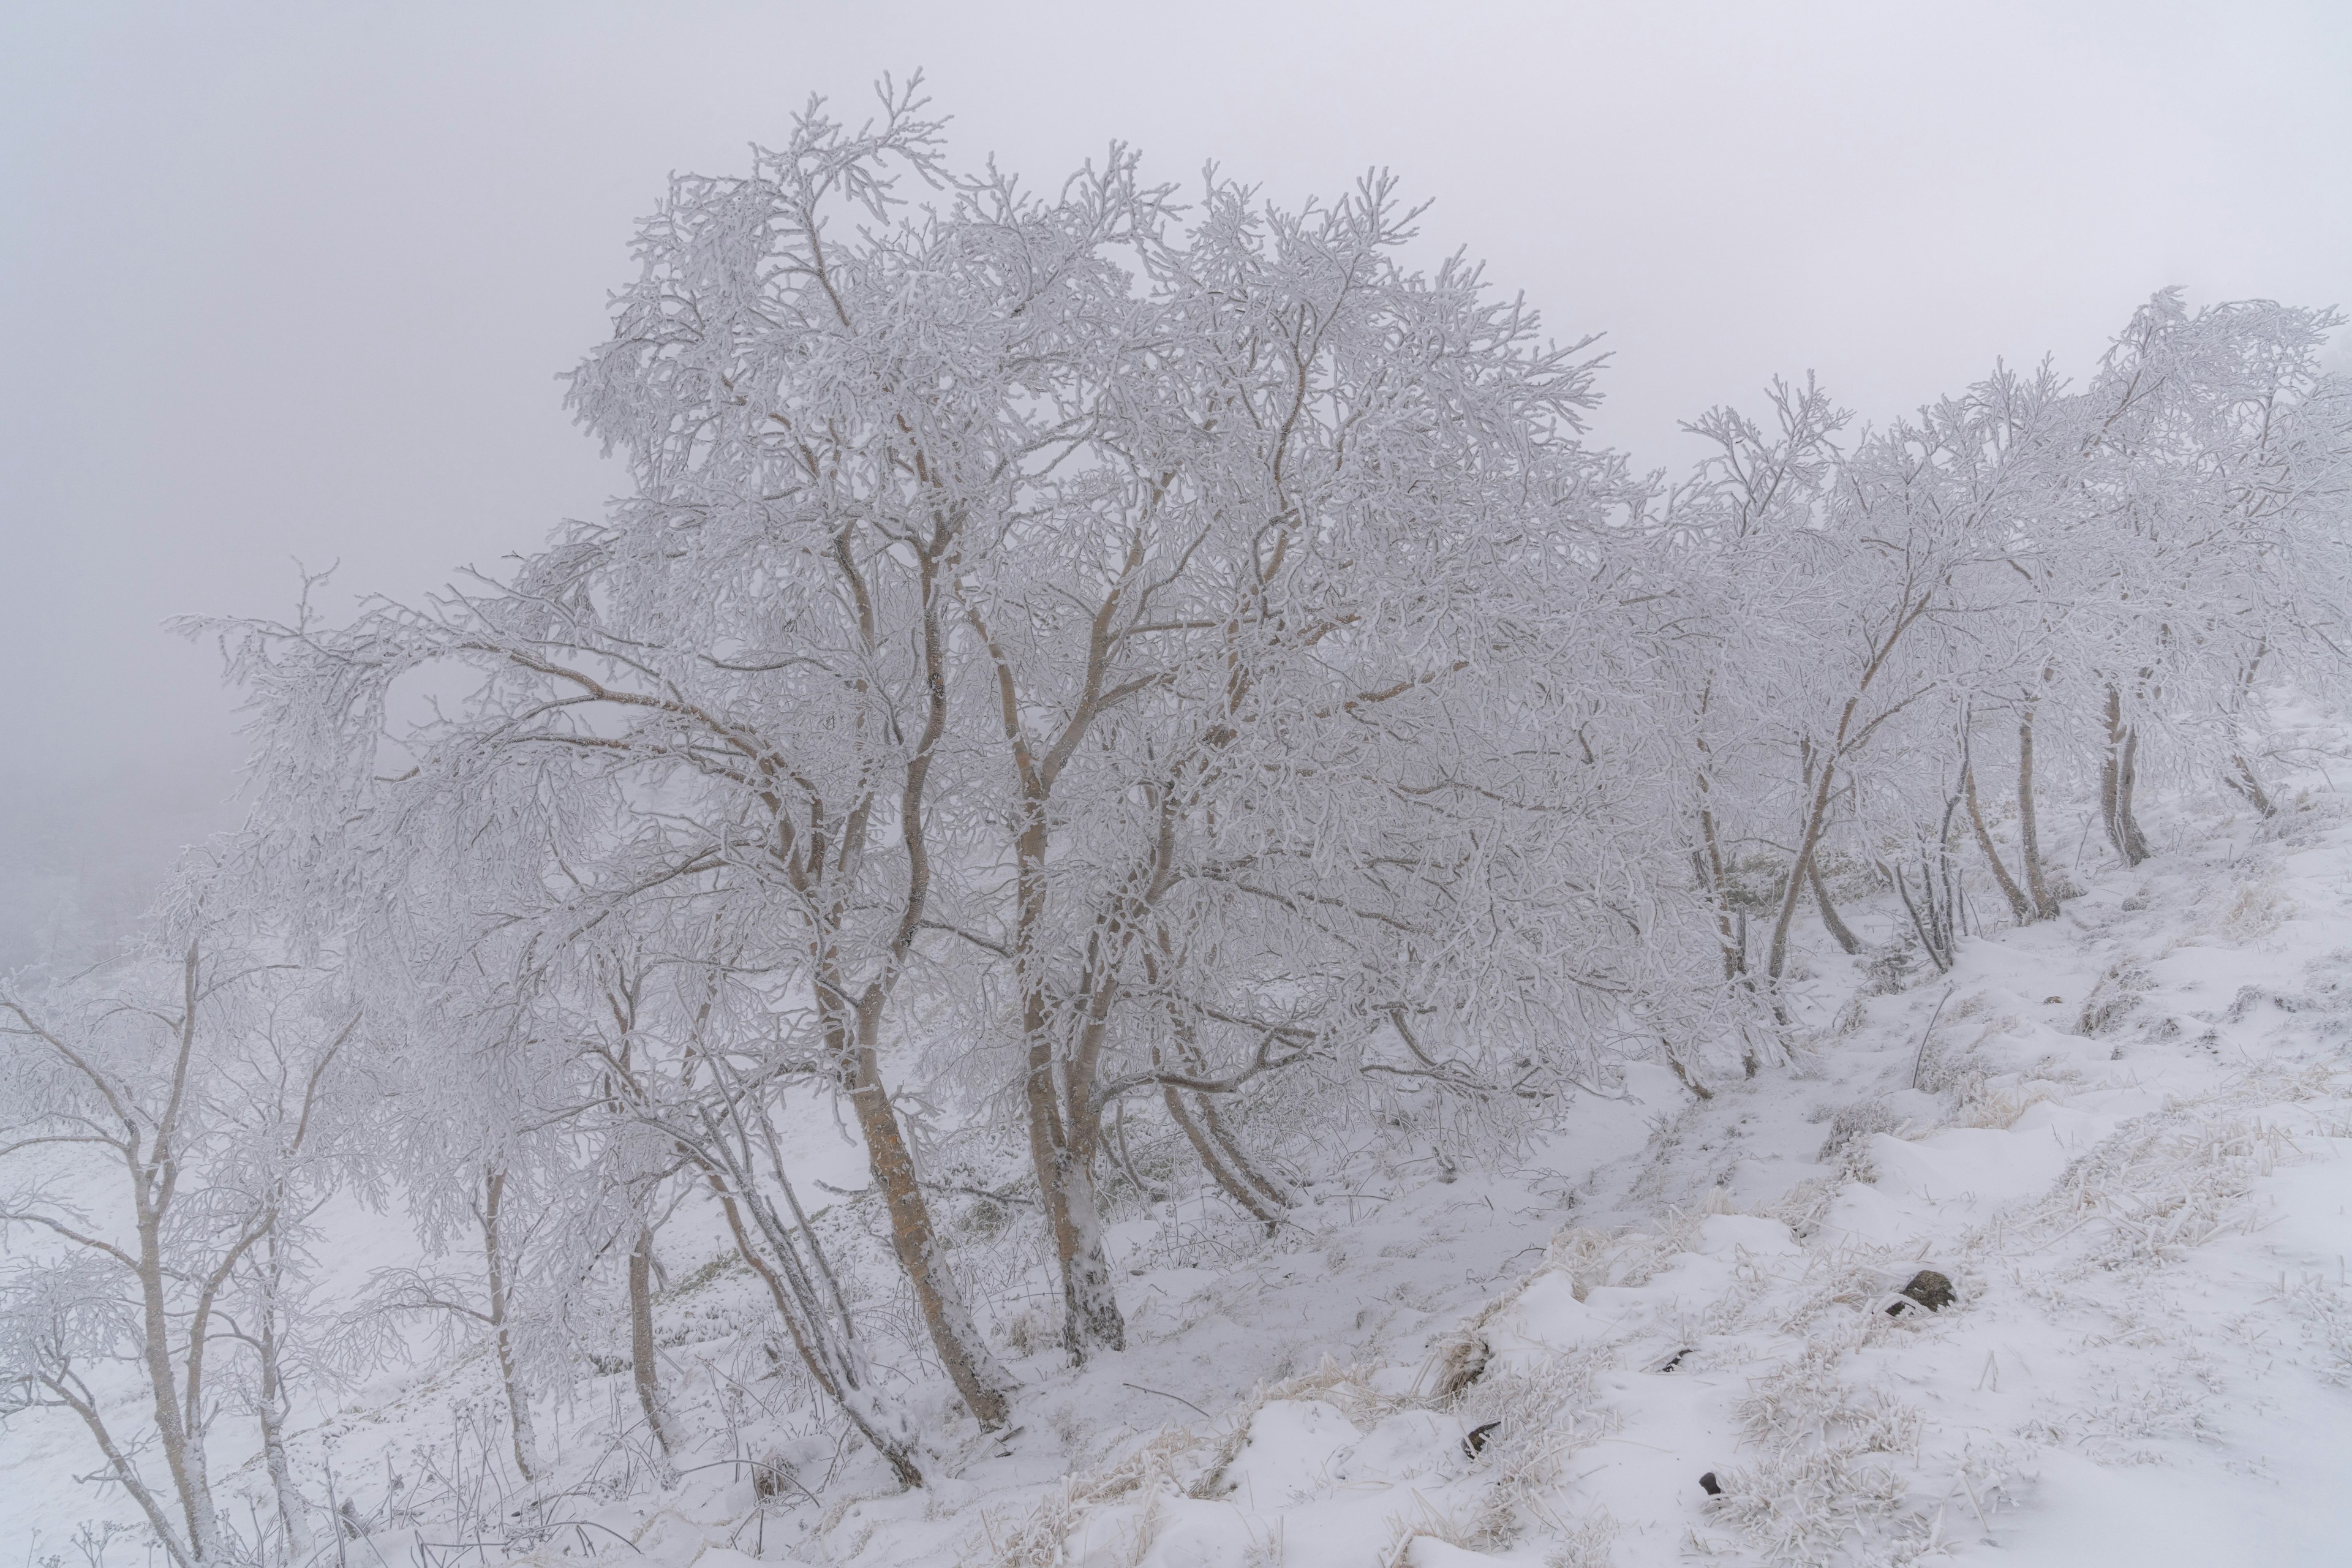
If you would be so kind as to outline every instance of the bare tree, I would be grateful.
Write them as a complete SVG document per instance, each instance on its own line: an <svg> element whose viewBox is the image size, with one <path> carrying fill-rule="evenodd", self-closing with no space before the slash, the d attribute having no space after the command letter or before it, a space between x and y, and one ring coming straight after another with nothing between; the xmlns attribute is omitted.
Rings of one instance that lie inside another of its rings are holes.
<svg viewBox="0 0 2352 1568"><path fill-rule="evenodd" d="M287 1233L299 1220L293 1167L304 1158L322 1087L354 1025L316 1025L293 1071L252 1080L237 1072L254 991L271 977L268 965L190 940L176 962L141 960L39 998L0 992L0 1034L6 1037L12 1124L0 1141L0 1162L62 1152L112 1175L113 1215L88 1215L58 1188L36 1182L0 1198L0 1226L34 1232L51 1245L22 1263L7 1282L10 1389L18 1403L63 1406L79 1417L104 1459L104 1475L132 1499L173 1561L189 1565L232 1562L238 1552L215 1504L206 1437L218 1399L210 1378L212 1352L242 1335L226 1310L239 1268L257 1248L280 1268ZM109 1418L86 1374L92 1363L134 1365L147 1398L147 1423L126 1432ZM275 1431L278 1365L264 1338L265 1429ZM156 1480L137 1458L150 1445L160 1453L164 1479ZM299 1531L300 1510L281 1489L289 1531Z"/></svg>

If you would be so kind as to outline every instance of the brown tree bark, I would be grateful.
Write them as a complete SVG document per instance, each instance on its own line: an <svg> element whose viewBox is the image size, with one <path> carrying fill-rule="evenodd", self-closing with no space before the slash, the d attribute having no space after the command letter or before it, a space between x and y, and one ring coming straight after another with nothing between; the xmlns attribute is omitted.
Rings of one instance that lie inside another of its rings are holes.
<svg viewBox="0 0 2352 1568"><path fill-rule="evenodd" d="M264 1298L258 1312L257 1358L260 1371L255 1405L262 1435L265 1464L278 1505L289 1558L298 1562L309 1558L314 1549L307 1507L293 1479L285 1435L289 1401L281 1365L280 1315L278 1298L283 1279L283 1262L275 1214L264 1244Z"/></svg>
<svg viewBox="0 0 2352 1568"><path fill-rule="evenodd" d="M639 1405L664 1458L672 1458L673 1446L663 1412L658 1384L658 1363L652 1307L652 1271L654 1232L650 1226L640 1225L629 1256L627 1274L633 1380Z"/></svg>
<svg viewBox="0 0 2352 1568"><path fill-rule="evenodd" d="M895 1427L863 1384L860 1354L826 1326L814 1281L805 1278L771 1207L756 1194L741 1188L742 1173L715 1163L708 1150L692 1152L719 1202L739 1255L763 1282L803 1364L814 1383L890 1468L902 1487L921 1487L926 1481L908 1434ZM775 1250L772 1258L751 1236L755 1227ZM747 1228L742 1215L749 1206L756 1225ZM789 1278L779 1263L791 1268Z"/></svg>
<svg viewBox="0 0 2352 1568"><path fill-rule="evenodd" d="M1836 910L1813 858L1809 856L1806 864L1807 877L1824 926L1844 952L1852 956L1860 952L1862 944Z"/></svg>
<svg viewBox="0 0 2352 1568"><path fill-rule="evenodd" d="M1776 990L1785 969L1790 932L1800 900L1807 888L1811 858L1825 825L1835 765L1824 757L1822 763L1804 819L1802 832L1780 901L1769 952L1768 978ZM1849 720L1856 703L1846 704Z"/></svg>
<svg viewBox="0 0 2352 1568"><path fill-rule="evenodd" d="M2274 816L2277 810L2248 758L2242 753L2231 756L2231 773L2225 775L2225 782L2234 790L2245 796L2265 818Z"/></svg>
<svg viewBox="0 0 2352 1568"><path fill-rule="evenodd" d="M2103 822L2111 844L2128 867L2136 867L2148 858L2150 852L2132 809L2136 784L2137 731L2124 721L2120 689L2111 682L2107 688L2105 710L2107 736L2101 777L2101 805Z"/></svg>
<svg viewBox="0 0 2352 1568"><path fill-rule="evenodd" d="M1785 969L1790 931L1808 880L1811 860L1825 826L1838 760L1865 743L1878 725L1907 703L1908 697L1856 727L1862 706L1906 631L1925 616L1933 600L1913 585L1906 585L1904 603L1861 672L1853 694L1843 703L1839 721L1828 745L1817 749L1807 742L1807 764L1819 763L1803 824L1800 841L1782 895L1769 951L1768 981L1776 992ZM1784 1011L1776 997L1775 1014L1786 1022Z"/></svg>
<svg viewBox="0 0 2352 1568"><path fill-rule="evenodd" d="M528 1393L523 1384L510 1331L510 1290L501 1235L502 1196L507 1177L505 1170L493 1166L485 1173L484 1202L477 1211L482 1232L488 1279L488 1317L504 1394L510 1414L513 1455L524 1481L534 1484L539 1480L535 1432Z"/></svg>
<svg viewBox="0 0 2352 1568"><path fill-rule="evenodd" d="M1065 1019L1048 995L1045 948L1049 898L1050 801L1059 775L1101 711L1126 695L1153 683L1151 678L1107 689L1123 587L1142 563L1142 534L1137 532L1120 574L1092 616L1082 689L1068 718L1042 756L1034 750L1021 716L1021 702L1013 667L975 605L966 605L966 616L995 668L1003 735L1019 790L1020 816L1013 847L1015 860L1013 959L1025 1051L1023 1089L1032 1157L1063 1293L1065 1347L1074 1363L1082 1363L1095 1348L1122 1349L1125 1327L1112 1284L1092 1169L1100 1132L1088 1046L1097 1047L1116 984L1114 959L1092 979L1085 1017Z"/></svg>
<svg viewBox="0 0 2352 1568"><path fill-rule="evenodd" d="M917 1166L878 1065L883 1014L925 925L933 879L928 838L929 784L933 757L946 728L949 704L940 564L954 551L955 531L943 513L918 550L925 704L923 727L906 760L897 803L899 831L907 857L908 884L881 968L859 988L844 973L835 942L845 911L841 904L872 818L872 795L860 801L846 820L830 872L815 850L790 868L796 884L821 912L813 938L818 995L833 1072L852 1104L866 1150L869 1172L889 1215L891 1246L914 1293L928 1336L970 1414L987 1430L1005 1425L1013 1381L995 1360L971 1316L918 1177ZM869 655L878 652L871 592L843 535L835 542L834 563L850 590ZM829 873L839 888L819 886Z"/></svg>
<svg viewBox="0 0 2352 1568"><path fill-rule="evenodd" d="M969 1411L984 1428L996 1429L1008 1420L1011 1379L992 1355L963 1300L959 1284L942 1255L942 1245L901 1126L878 1070L879 1007L877 1004L859 1008L848 1093L866 1144L870 1172L884 1198L890 1223L892 1245L913 1289L933 1346Z"/></svg>
<svg viewBox="0 0 2352 1568"><path fill-rule="evenodd" d="M2032 923L2036 913L2004 864L1980 810L1972 765L1964 760L1962 767L1963 796L1975 839L2018 925Z"/></svg>
<svg viewBox="0 0 2352 1568"><path fill-rule="evenodd" d="M2034 706L2029 701L2021 719L2019 730L2020 762L2018 789L2021 858L2024 874L2037 916L2043 920L2055 919L2060 912L2060 905L2048 886L2039 847L2034 752Z"/></svg>

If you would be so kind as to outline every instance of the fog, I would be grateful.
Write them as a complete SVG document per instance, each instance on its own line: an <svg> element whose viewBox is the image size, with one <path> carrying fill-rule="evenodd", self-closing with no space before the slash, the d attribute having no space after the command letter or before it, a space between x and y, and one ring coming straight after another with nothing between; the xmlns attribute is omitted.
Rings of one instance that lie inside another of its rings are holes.
<svg viewBox="0 0 2352 1568"><path fill-rule="evenodd" d="M923 68L961 161L989 155L1047 185L1115 138L1140 146L1152 174L1183 180L1211 159L1291 200L1387 165L1425 199L1431 251L1463 247L1568 337L1600 331L1613 355L1595 437L1665 465L1683 457L1676 420L1809 369L1864 416L1885 416L2011 358L2085 369L2137 302L2159 287L2317 304L2352 300L2352 12L2339 5L1856 6L595 5L269 6L13 5L0 25L0 295L9 350L0 378L0 965L86 951L121 930L177 845L236 821L236 721L213 653L161 629L176 614L284 614L307 566L338 565L331 605L366 591L411 596L599 507L618 479L566 418L555 376L603 332L605 292L628 276L627 235L673 170L736 171L812 91L853 100L881 72Z"/></svg>

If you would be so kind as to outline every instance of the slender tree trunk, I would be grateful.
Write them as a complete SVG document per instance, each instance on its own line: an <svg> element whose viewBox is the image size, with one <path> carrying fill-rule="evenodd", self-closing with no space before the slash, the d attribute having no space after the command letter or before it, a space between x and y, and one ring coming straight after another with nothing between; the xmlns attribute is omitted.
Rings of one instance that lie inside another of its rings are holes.
<svg viewBox="0 0 2352 1568"><path fill-rule="evenodd" d="M2035 912L2003 862L1981 812L1972 766L1964 761L1962 768L1963 795L1968 814L1977 843L2000 891L2011 909L2015 922L2020 925L2031 923L2035 917Z"/></svg>
<svg viewBox="0 0 2352 1568"><path fill-rule="evenodd" d="M994 1359L972 1319L943 1252L929 1205L920 1190L916 1167L878 1068L879 1001L858 1010L849 1093L866 1145L870 1173L882 1194L890 1220L893 1247L914 1290L929 1336L967 1408L984 1428L996 1429L1006 1422L1012 1379Z"/></svg>
<svg viewBox="0 0 2352 1568"><path fill-rule="evenodd" d="M2224 775L2226 784L2242 795L2266 818L2275 815L2275 808L2249 757L2242 751L2231 754L2231 771ZM2267 638L2258 644L2252 659L2240 670L2228 708L2233 731L2242 711L2252 702L2261 668L2268 654Z"/></svg>
<svg viewBox="0 0 2352 1568"><path fill-rule="evenodd" d="M636 1394L649 1428L665 1459L673 1457L674 1449L663 1413L658 1383L658 1363L652 1308L652 1272L654 1232L650 1226L640 1225L627 1264L633 1379Z"/></svg>
<svg viewBox="0 0 2352 1568"><path fill-rule="evenodd" d="M2043 921L2057 918L2061 908L2048 887L2039 846L2034 752L2034 706L2029 701L2019 724L2020 760L2018 792L2022 866L2036 913Z"/></svg>
<svg viewBox="0 0 2352 1568"><path fill-rule="evenodd" d="M183 1406L170 1350L170 1315L161 1247L162 1207L147 1198L156 1189L151 1171L142 1184L138 1222L143 1328L142 1362L148 1379L159 1441L183 1510L190 1554L196 1563L210 1564L225 1558L219 1523L212 1503L201 1432ZM153 1157L156 1166L168 1167L172 1157L166 1152Z"/></svg>
<svg viewBox="0 0 2352 1568"><path fill-rule="evenodd" d="M1124 1349L1124 1323L1112 1282L1094 1170L1100 1142L1099 1118L1086 1085L1071 1085L1052 1124L1062 1132L1059 1146L1049 1151L1055 1202L1049 1213L1053 1221L1057 1262L1064 1284L1067 1341L1074 1361L1082 1363L1092 1349ZM1049 1071L1045 1088L1053 1089Z"/></svg>
<svg viewBox="0 0 2352 1568"><path fill-rule="evenodd" d="M1808 856L1806 868L1807 877L1824 926L1844 952L1852 956L1860 952L1862 944L1836 910L1813 858Z"/></svg>
<svg viewBox="0 0 2352 1568"><path fill-rule="evenodd" d="M2148 858L2151 853L2136 818L2137 750L2139 738L2136 727L2127 731L2123 749L2119 777L2118 802L2118 819L2134 865Z"/></svg>
<svg viewBox="0 0 2352 1568"><path fill-rule="evenodd" d="M1270 1205L1286 1211L1293 1202L1290 1195L1259 1171L1224 1124L1213 1097L1201 1096L1201 1119L1212 1140L1223 1151L1226 1160L1234 1172Z"/></svg>
<svg viewBox="0 0 2352 1568"><path fill-rule="evenodd" d="M1220 1121L1213 1097L1199 1094L1199 1115L1192 1112L1179 1086L1165 1081L1160 1085L1166 1109L1194 1151L1199 1162L1221 1188L1274 1236L1289 1204L1288 1196L1260 1174ZM1175 947L1164 923L1155 930L1156 953L1148 946L1144 952L1147 978L1152 988L1162 995L1179 1052L1187 1068L1197 1077L1204 1074L1192 1016L1180 999L1166 989L1167 973L1175 962ZM1162 1065L1158 1047L1152 1052L1155 1068Z"/></svg>
<svg viewBox="0 0 2352 1568"><path fill-rule="evenodd" d="M1124 1349L1124 1325L1111 1282L1089 1163L1092 1148L1078 1120L1086 1111L1076 1093L1066 1107L1055 1078L1054 1016L1038 959L1046 905L1045 869L1046 844L1044 801L1034 799L1017 845L1019 855L1015 945L1023 993L1023 1033L1028 1047L1024 1081L1033 1160L1063 1290L1065 1344L1073 1363L1082 1364L1095 1348Z"/></svg>
<svg viewBox="0 0 2352 1568"><path fill-rule="evenodd" d="M1805 875L1825 826L1837 759L1852 745L1864 744L1886 712L1855 729L1855 721L1873 686L1907 629L1925 615L1933 600L1926 595L1913 596L1906 586L1905 605L1876 646L1857 681L1854 692L1845 700L1831 742L1817 750L1811 741L1805 742L1805 759L1809 774L1818 756L1819 769L1795 858L1790 867L1771 938L1768 972L1776 1018L1785 1025L1789 1018L1778 992L1785 967L1789 936L1806 880Z"/></svg>
<svg viewBox="0 0 2352 1568"><path fill-rule="evenodd" d="M202 1562L172 1524L164 1503L144 1481L105 1423L85 1384L67 1369L60 1368L37 1373L42 1386L81 1418L110 1468L106 1477L121 1485L145 1515L148 1525L172 1562L184 1568L199 1568Z"/></svg>
<svg viewBox="0 0 2352 1568"><path fill-rule="evenodd" d="M1092 616L1082 694L1058 735L1041 758L1033 752L1023 723L1016 679L976 607L966 604L967 617L996 668L1003 733L1021 790L1021 813L1013 843L1016 868L1013 969L1023 1000L1022 1023L1027 1048L1024 1084L1032 1153L1064 1293L1066 1345L1074 1362L1081 1363L1095 1347L1124 1348L1124 1325L1111 1281L1093 1176L1093 1156L1098 1144L1100 1108L1093 1101L1090 1050L1058 1037L1056 1010L1047 997L1045 952L1047 905L1048 811L1056 778L1104 707L1107 679L1119 643L1114 629L1127 587L1145 563L1145 537L1140 528L1132 534L1120 576ZM1092 1024L1097 1029L1118 981L1106 973ZM1164 851L1171 825L1163 797L1160 845ZM1057 1047L1070 1048L1068 1063L1056 1061ZM1067 1081L1057 1082L1057 1068L1067 1066Z"/></svg>
<svg viewBox="0 0 2352 1568"><path fill-rule="evenodd" d="M2231 756L2232 771L2224 776L2227 784L2248 799L2265 818L2274 816L2276 809L2246 755L2240 753Z"/></svg>
<svg viewBox="0 0 2352 1568"><path fill-rule="evenodd" d="M1783 891L1769 949L1768 977L1776 991L1785 968L1790 932L1800 900L1807 886L1807 875L1826 819L1835 765L1825 758L1822 762L1803 826L1801 840Z"/></svg>
<svg viewBox="0 0 2352 1568"><path fill-rule="evenodd" d="M728 1164L711 1163L707 1149L696 1154L719 1200L740 1255L765 1284L802 1361L815 1384L891 1468L902 1486L921 1487L925 1480L903 1420L894 1422L865 1385L862 1352L827 1322L824 1308L772 1206L743 1184L743 1172ZM743 1223L742 1211L748 1207L770 1250L763 1252Z"/></svg>
<svg viewBox="0 0 2352 1568"><path fill-rule="evenodd" d="M266 1237L266 1297L259 1313L258 1355L260 1374L257 1407L263 1442L265 1463L276 1499L290 1559L299 1562L310 1558L314 1543L309 1522L309 1508L292 1477L284 1432L290 1402L281 1366L278 1296L283 1272L277 1229L274 1220Z"/></svg>
<svg viewBox="0 0 2352 1568"><path fill-rule="evenodd" d="M893 1248L915 1294L929 1338L967 1408L985 1430L1005 1424L1013 1381L994 1359L968 1310L920 1185L910 1149L878 1067L878 1047L883 1012L922 927L932 883L928 830L929 767L949 720L949 682L940 571L955 545L949 512L934 513L932 537L917 553L920 581L926 702L924 726L905 766L898 814L908 865L908 888L886 964L850 1005L832 952L819 952L819 973L830 996L827 1034L840 1083L850 1098L866 1143L870 1175L886 1201ZM864 607L871 601L844 538L836 546L836 561ZM861 624L869 651L876 646L871 615L861 607Z"/></svg>
<svg viewBox="0 0 2352 1568"><path fill-rule="evenodd" d="M1716 918L1726 981L1738 979L1748 969L1744 929L1738 928L1727 895L1727 880L1717 821L1710 806L1702 804L1699 815L1704 848L1698 867L1716 908ZM1704 770L1696 777L1701 798L1711 797L1711 781Z"/></svg>
<svg viewBox="0 0 2352 1568"><path fill-rule="evenodd" d="M1260 1191L1228 1164L1224 1153L1184 1105L1181 1091L1174 1085L1162 1084L1163 1102L1176 1126L1183 1132L1202 1165L1223 1192L1265 1228L1270 1237L1277 1231L1282 1217L1279 1209L1270 1205Z"/></svg>
<svg viewBox="0 0 2352 1568"><path fill-rule="evenodd" d="M513 1455L523 1480L535 1485L540 1478L536 1458L537 1443L528 1392L523 1384L510 1331L510 1289L501 1239L501 1211L506 1173L494 1167L485 1174L485 1200L480 1215L488 1278L488 1318L504 1393L510 1412Z"/></svg>
<svg viewBox="0 0 2352 1568"><path fill-rule="evenodd" d="M2137 867L2150 853L2132 809L2136 783L2137 731L2124 722L2120 689L2110 682L2106 698L2107 742L2102 766L2101 802L2103 819L2110 842L2128 867Z"/></svg>

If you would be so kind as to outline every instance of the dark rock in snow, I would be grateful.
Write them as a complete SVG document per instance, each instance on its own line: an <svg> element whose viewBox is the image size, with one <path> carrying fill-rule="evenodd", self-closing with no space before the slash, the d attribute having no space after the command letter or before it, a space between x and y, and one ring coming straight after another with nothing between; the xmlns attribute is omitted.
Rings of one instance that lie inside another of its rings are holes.
<svg viewBox="0 0 2352 1568"><path fill-rule="evenodd" d="M1938 1310L1953 1303L1957 1299L1951 1282L1946 1275L1935 1270L1922 1269L1898 1293L1903 1297L1930 1310ZM1899 1310L1900 1302L1889 1311Z"/></svg>
<svg viewBox="0 0 2352 1568"><path fill-rule="evenodd" d="M1702 1488L1710 1497L1721 1495L1722 1490L1715 1472L1710 1471L1703 1474L1699 1479L1699 1483Z"/></svg>

